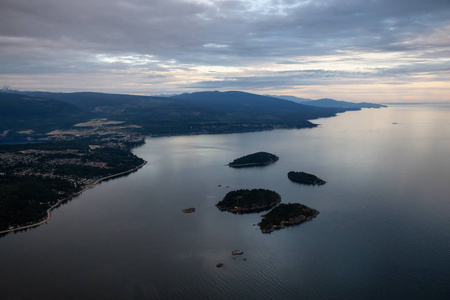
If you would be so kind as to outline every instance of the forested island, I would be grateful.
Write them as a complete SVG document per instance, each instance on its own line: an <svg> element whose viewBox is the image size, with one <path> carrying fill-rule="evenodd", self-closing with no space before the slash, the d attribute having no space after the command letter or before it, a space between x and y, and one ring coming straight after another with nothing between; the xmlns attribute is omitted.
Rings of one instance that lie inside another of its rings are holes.
<svg viewBox="0 0 450 300"><path fill-rule="evenodd" d="M266 152L258 152L256 153L250 154L236 159L228 164L229 167L240 168L246 167L261 166L267 165L275 162L279 159L276 155Z"/></svg>
<svg viewBox="0 0 450 300"><path fill-rule="evenodd" d="M246 189L241 189L239 190L231 191L227 193L223 200L219 201L216 205L221 211L226 211L234 213L243 213L258 212L263 211L269 209L277 204L281 202L281 198L279 194L274 191L269 190L265 189L254 189L250 190Z"/></svg>
<svg viewBox="0 0 450 300"><path fill-rule="evenodd" d="M263 216L263 218L258 225L263 233L270 233L275 230L285 228L285 226L289 226L299 224L306 221L310 221L320 213L316 210L301 204L297 203L287 203L289 204L282 203Z"/></svg>
<svg viewBox="0 0 450 300"><path fill-rule="evenodd" d="M297 183L309 185L322 185L326 183L327 182L323 180L312 174L307 173L303 172L298 172L290 171L288 174L288 178L292 181Z"/></svg>

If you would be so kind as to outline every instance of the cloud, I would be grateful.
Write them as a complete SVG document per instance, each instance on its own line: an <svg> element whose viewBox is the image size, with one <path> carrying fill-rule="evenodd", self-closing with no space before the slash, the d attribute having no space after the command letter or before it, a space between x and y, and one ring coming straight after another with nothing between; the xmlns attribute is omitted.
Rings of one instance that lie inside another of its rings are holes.
<svg viewBox="0 0 450 300"><path fill-rule="evenodd" d="M450 48L450 8L447 0L375 0L367 1L345 0L155 0L38 0L2 0L0 4L0 69L1 79L14 78L20 85L19 75L55 74L55 78L62 84L61 74L73 73L102 76L110 72L141 82L141 78L166 78L177 91L185 87L212 86L221 82L222 86L234 84L242 89L251 88L246 83L256 87L269 82L271 86L283 88L289 84L329 84L330 78L338 79L337 73L353 80L360 73L361 78L387 76L394 76L394 70L403 70L396 74L424 74L418 69L427 65L427 75L438 71L440 78L449 78L448 70L441 70L442 64L448 63ZM280 75L282 71L291 71L299 68L297 76ZM230 74L227 68L239 68L240 74ZM310 70L323 70L323 77ZM377 58L382 53L385 60ZM360 70L370 68L370 72ZM134 88L140 87L130 82Z"/></svg>

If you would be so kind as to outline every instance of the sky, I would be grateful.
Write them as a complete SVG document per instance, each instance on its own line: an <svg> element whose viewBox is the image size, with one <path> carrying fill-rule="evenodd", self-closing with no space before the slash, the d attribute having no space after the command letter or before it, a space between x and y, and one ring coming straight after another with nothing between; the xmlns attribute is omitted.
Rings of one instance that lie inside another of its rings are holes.
<svg viewBox="0 0 450 300"><path fill-rule="evenodd" d="M19 90L63 92L89 91L149 95L217 90L221 91L238 90L259 94L288 95L314 99L325 98L361 102L427 102L450 101L450 0L164 0L0 0L0 85Z"/></svg>

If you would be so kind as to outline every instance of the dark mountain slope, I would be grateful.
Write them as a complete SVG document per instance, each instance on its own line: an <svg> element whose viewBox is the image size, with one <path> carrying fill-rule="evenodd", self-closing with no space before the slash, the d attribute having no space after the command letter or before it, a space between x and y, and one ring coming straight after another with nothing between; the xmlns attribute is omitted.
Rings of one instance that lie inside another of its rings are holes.
<svg viewBox="0 0 450 300"><path fill-rule="evenodd" d="M316 126L308 120L324 117L334 116L336 113L345 111L344 109L336 108L322 108L307 106L281 99L242 92L230 91L232 92L200 92L189 94L184 94L172 97L184 103L200 109L207 109L211 111L221 113L217 121L227 124L244 124L248 127L247 131L256 130L264 130L278 128L305 128Z"/></svg>
<svg viewBox="0 0 450 300"><path fill-rule="evenodd" d="M283 114L292 115L296 115L298 118L311 119L330 116L343 111L342 109L326 109L307 106L290 101L277 98L236 91L224 92L216 92L200 92L188 94L184 94L172 97L172 99L181 99L185 103L201 107L207 107L215 110L251 113L276 114L279 115Z"/></svg>
<svg viewBox="0 0 450 300"><path fill-rule="evenodd" d="M71 104L91 113L96 118L105 118L118 121L125 121L125 124L134 124L144 127L140 130L146 134L168 134L187 133L191 127L191 123L205 122L216 119L218 114L202 108L202 113L195 112L198 109L179 101L165 97L160 97L118 94L112 94L88 92L68 93L24 92L28 95L51 97Z"/></svg>
<svg viewBox="0 0 450 300"><path fill-rule="evenodd" d="M323 99L314 100L302 102L302 104L307 105L318 107L331 107L349 109L374 108L376 108L387 107L384 105L371 103L361 102L363 103L358 103L343 101L334 100L334 99L325 98Z"/></svg>
<svg viewBox="0 0 450 300"><path fill-rule="evenodd" d="M118 94L113 94L90 92L62 93L38 92L25 92L25 94L37 97L45 97L63 101L74 105L85 111L97 112L108 107L108 111L113 111L117 109L122 110L124 106L135 105L139 103L145 103L148 108L154 108L174 102L169 100L168 98L136 95Z"/></svg>
<svg viewBox="0 0 450 300"><path fill-rule="evenodd" d="M76 123L84 121L89 119L90 114L68 103L61 101L45 98L35 97L16 94L0 93L0 130L11 130L15 131L26 130L33 130L36 132L45 132L61 128L67 128Z"/></svg>

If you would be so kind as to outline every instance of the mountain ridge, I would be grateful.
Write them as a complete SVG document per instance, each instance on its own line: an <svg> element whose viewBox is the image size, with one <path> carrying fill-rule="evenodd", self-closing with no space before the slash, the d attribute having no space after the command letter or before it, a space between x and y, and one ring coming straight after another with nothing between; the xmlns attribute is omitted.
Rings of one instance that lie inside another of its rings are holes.
<svg viewBox="0 0 450 300"><path fill-rule="evenodd" d="M374 108L378 108L387 107L386 105L374 103L362 102L352 102L332 99L330 98L323 98L315 100L310 99L306 98L301 98L294 96L282 95L278 96L272 95L264 95L277 98L291 101L305 105L312 106L321 107L336 108L351 109Z"/></svg>
<svg viewBox="0 0 450 300"><path fill-rule="evenodd" d="M45 111L44 102L34 101L37 111L28 111L22 107L23 103L17 100L15 108L17 113L11 111L10 115L15 117L16 123L6 122L6 118L0 120L0 127L5 134L0 135L0 141L22 130L32 130L44 137L50 130L69 127L89 119L105 119L109 121L119 122L124 126L144 135L176 135L218 133L228 133L258 131L285 128L310 128L318 126L310 121L319 118L330 117L350 109L307 106L286 100L238 91L220 92L214 91L187 93L170 97L163 97L89 92L59 93L28 91L29 92L0 93L0 103L9 97L16 99L27 97L34 99L45 99L60 108L61 113L57 110L48 110L45 118L41 120L38 111ZM17 124L32 119L37 128L25 128ZM23 133L19 134L24 137Z"/></svg>

